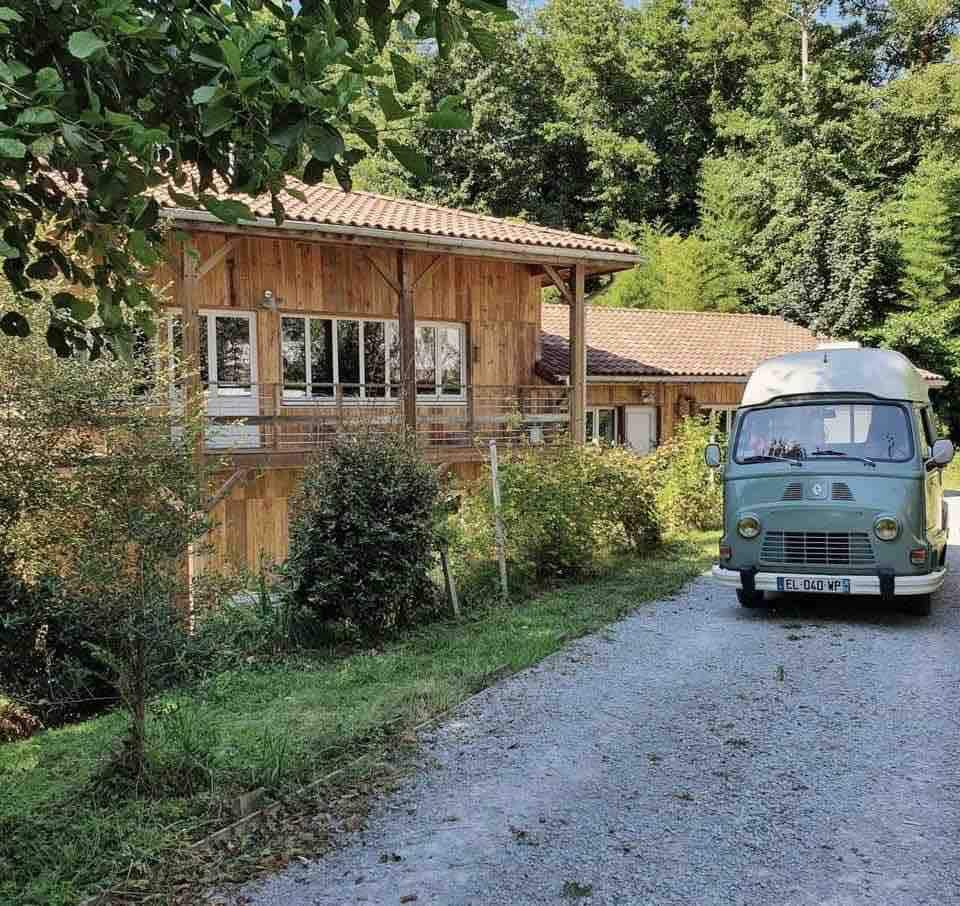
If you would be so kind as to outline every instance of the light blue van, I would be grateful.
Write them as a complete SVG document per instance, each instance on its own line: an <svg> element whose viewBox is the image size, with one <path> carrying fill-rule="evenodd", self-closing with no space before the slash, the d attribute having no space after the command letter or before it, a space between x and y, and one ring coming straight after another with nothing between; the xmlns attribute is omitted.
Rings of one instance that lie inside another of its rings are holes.
<svg viewBox="0 0 960 906"><path fill-rule="evenodd" d="M933 594L942 586L946 572L947 520L940 473L955 455L952 442L937 437L925 379L902 354L886 350L829 346L814 351L782 356L763 362L751 376L730 432L726 461L722 473L724 492L724 531L712 577L735 590L743 607L761 606L765 592L838 595L876 595L896 602L909 612L927 616ZM705 450L708 465L721 466L721 449L713 443Z"/></svg>

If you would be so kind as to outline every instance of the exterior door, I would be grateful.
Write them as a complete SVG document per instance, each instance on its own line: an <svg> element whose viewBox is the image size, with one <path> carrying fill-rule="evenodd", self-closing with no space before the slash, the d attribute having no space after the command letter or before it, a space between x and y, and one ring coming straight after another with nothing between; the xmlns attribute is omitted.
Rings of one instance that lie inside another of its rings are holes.
<svg viewBox="0 0 960 906"><path fill-rule="evenodd" d="M204 392L207 416L218 419L234 418L238 420L259 415L259 388L257 380L256 343L256 313L249 311L220 311L199 311L200 377ZM260 447L260 430L258 425L212 421L207 425L206 446L218 449ZM172 340L175 349L182 350L179 322L177 317L171 322Z"/></svg>
<svg viewBox="0 0 960 906"><path fill-rule="evenodd" d="M652 406L627 406L624 410L624 433L626 444L636 452L642 455L650 453L657 443L657 408Z"/></svg>

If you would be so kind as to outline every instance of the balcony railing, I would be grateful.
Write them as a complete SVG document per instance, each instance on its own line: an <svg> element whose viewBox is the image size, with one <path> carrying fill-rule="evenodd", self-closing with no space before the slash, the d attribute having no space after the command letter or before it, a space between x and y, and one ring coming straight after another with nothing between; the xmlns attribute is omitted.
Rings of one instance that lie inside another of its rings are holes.
<svg viewBox="0 0 960 906"><path fill-rule="evenodd" d="M404 427L401 392L397 385L317 385L261 383L204 385L207 416L206 449L211 452L265 453L276 452L296 454L322 450L339 434L363 430L401 431ZM563 386L496 386L452 385L417 397L415 439L432 459L476 459L488 449L491 438L503 446L552 443L570 432L570 388Z"/></svg>

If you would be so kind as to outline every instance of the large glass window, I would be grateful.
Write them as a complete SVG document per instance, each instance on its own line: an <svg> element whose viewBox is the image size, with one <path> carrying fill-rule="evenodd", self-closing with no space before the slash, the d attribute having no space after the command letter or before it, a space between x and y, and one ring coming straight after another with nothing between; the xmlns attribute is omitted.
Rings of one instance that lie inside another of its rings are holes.
<svg viewBox="0 0 960 906"><path fill-rule="evenodd" d="M361 384L364 383L361 370L360 347L360 336L361 322L354 320L338 320L336 324L338 375L338 382L342 387L344 397L361 397Z"/></svg>
<svg viewBox="0 0 960 906"><path fill-rule="evenodd" d="M612 444L617 442L617 412L615 408L597 408L586 410L586 438L587 442Z"/></svg>
<svg viewBox="0 0 960 906"><path fill-rule="evenodd" d="M339 383L344 397L373 399L400 396L400 341L397 321L284 316L281 320L281 346L283 365L284 397L289 400L331 397ZM462 398L464 390L464 330L460 325L417 324L415 335L415 364L418 396L422 398Z"/></svg>
<svg viewBox="0 0 960 906"><path fill-rule="evenodd" d="M895 404L867 403L833 403L819 405L807 404L751 410L740 420L735 457L741 463L756 462L778 458L831 458L858 457L884 461L907 461L913 457L913 441L908 416L904 408Z"/></svg>

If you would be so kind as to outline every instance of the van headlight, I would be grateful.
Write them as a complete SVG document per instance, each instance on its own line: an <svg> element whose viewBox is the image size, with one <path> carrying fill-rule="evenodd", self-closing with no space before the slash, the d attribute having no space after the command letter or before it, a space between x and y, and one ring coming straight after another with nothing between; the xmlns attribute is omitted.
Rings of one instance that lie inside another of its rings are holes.
<svg viewBox="0 0 960 906"><path fill-rule="evenodd" d="M900 524L896 518L889 516L881 516L876 519L873 527L874 533L879 540L884 541L893 541L899 536L900 530Z"/></svg>
<svg viewBox="0 0 960 906"><path fill-rule="evenodd" d="M745 539L751 539L755 538L760 534L761 526L759 519L753 515L745 515L739 519L736 526L738 534Z"/></svg>

